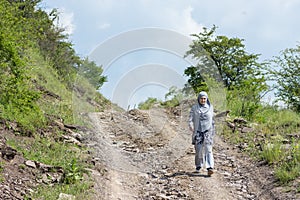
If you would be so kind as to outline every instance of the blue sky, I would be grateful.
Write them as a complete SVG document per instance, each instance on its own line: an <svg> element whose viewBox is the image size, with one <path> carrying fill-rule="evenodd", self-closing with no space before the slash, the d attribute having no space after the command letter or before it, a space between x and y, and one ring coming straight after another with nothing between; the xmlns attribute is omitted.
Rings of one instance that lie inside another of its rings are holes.
<svg viewBox="0 0 300 200"><path fill-rule="evenodd" d="M70 36L70 40L79 56L84 57L91 55L94 50L100 45L106 41L125 32L133 30L152 27L171 30L190 38L190 34L201 32L203 27L208 27L217 26L217 35L224 35L228 37L237 37L245 40L246 50L250 53L261 54L261 60L268 59L278 55L280 51L290 47L295 47L300 40L299 12L300 8L300 0L242 0L211 0L207 1L199 0L121 0L88 0L84 1L66 0L47 0L40 3L40 7L49 10L57 7L60 13L60 26L66 27L66 31ZM173 60L173 63L178 63L178 58L172 58L148 51L144 64L154 62L163 65L174 65L165 59ZM138 60L136 64L131 64L133 68L141 65L143 56L137 55L128 56L128 60ZM183 62L175 71L181 70L180 74L188 64ZM131 63L133 61L125 61L123 58L117 62L120 67L120 62ZM153 57L153 61L149 61L149 57ZM110 72L110 76L117 73ZM137 96L137 94L133 94L130 96Z"/></svg>

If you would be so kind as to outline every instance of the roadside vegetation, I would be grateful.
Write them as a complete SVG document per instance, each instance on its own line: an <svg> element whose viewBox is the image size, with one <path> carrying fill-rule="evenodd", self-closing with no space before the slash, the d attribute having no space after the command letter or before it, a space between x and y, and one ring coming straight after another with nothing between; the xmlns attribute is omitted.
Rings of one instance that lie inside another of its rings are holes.
<svg viewBox="0 0 300 200"><path fill-rule="evenodd" d="M39 8L40 0L34 1L18 1L0 0L0 102L1 138L3 142L0 149L11 148L21 154L25 159L58 169L63 173L60 180L54 184L47 184L41 183L37 189L25 197L32 199L58 199L60 192L83 198L88 197L88 192L92 185L87 168L89 167L87 149L83 146L73 143L66 143L62 138L70 133L60 127L66 124L83 127L89 126L85 123L85 113L104 109L109 103L98 91L107 78L102 75L102 68L86 58L79 58L73 48L73 44L68 41L68 36L64 34L64 30L55 26L59 16L55 9L48 13ZM0 181L5 182L2 172L8 163L5 159L0 161ZM19 164L19 169L26 168L25 164Z"/></svg>
<svg viewBox="0 0 300 200"><path fill-rule="evenodd" d="M11 147L22 153L25 158L29 160L37 162L50 166L54 166L53 172L55 172L55 169L60 169L64 172L60 181L56 184L51 185L47 184L42 184L31 194L26 197L29 199L39 199L42 197L47 197L47 199L57 199L61 193L72 195L78 197L88 197L89 193L87 192L92 186L92 180L87 176L89 171L85 170L90 166L85 162L87 159L83 149L73 144L69 144L61 141L56 140L52 134L52 137L44 137L36 136L33 138L12 138L8 139L7 144ZM48 176L49 181L54 177ZM25 166L23 165L19 165L19 169Z"/></svg>
<svg viewBox="0 0 300 200"><path fill-rule="evenodd" d="M57 199L60 193L75 195L76 199L87 198L93 183L89 174L88 149L75 143L66 143L62 138L69 133L60 126L68 124L77 127L89 128L85 121L86 113L103 110L112 105L98 91L106 81L106 77L102 75L102 68L86 58L80 58L76 53L64 30L57 27L58 13L54 8L49 14L38 7L41 0L29 1L0 0L0 111L1 139L6 142L2 144L16 150L27 160L55 167L63 172L62 180L54 184L40 184L38 188L25 197L37 199ZM247 52L242 39L223 36L215 36L216 26L205 30L201 33L192 35L196 37L187 53L199 61L199 66L189 66L184 73L189 79L183 91L172 87L163 102L153 97L139 104L139 109L149 109L156 105L168 108L177 107L184 99L194 97L199 91L204 90L208 92L213 103L219 111L230 110L229 117L225 120L231 124L238 118L244 121L244 127L248 127L250 131L244 132L238 127L234 129L225 126L220 134L233 144L259 161L263 161L274 169L274 174L280 184L288 186L295 184L299 193L300 160L300 46L284 50L277 56L267 61L261 62L258 54L251 54ZM282 107L276 102L264 104L263 97L270 91L275 89L275 97L280 100ZM9 161L0 160L0 182L6 181L2 173ZM274 85L268 85L266 81L273 81ZM210 70L217 69L217 73ZM19 168L26 167L21 164Z"/></svg>

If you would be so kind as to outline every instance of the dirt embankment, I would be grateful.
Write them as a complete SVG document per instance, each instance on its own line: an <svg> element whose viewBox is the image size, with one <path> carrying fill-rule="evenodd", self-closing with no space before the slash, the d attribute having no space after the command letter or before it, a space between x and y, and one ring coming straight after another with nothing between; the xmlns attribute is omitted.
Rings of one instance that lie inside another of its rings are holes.
<svg viewBox="0 0 300 200"><path fill-rule="evenodd" d="M198 173L194 173L194 151L191 142L191 136L187 126L187 116L190 104L169 112L160 108L156 108L149 111L132 110L128 112L107 111L100 113L93 113L89 115L95 131L88 140L88 145L95 150L94 154L95 169L93 173L96 180L95 193L95 199L120 199L125 200L136 199L140 200L161 199L203 199L216 200L255 199L260 200L283 199L299 199L299 196L282 192L280 187L276 187L276 182L273 177L272 172L264 163L255 162L245 155L239 152L237 148L224 142L220 136L216 135L214 144L215 172L211 177L207 177L205 169ZM222 124L222 118L218 118L217 123Z"/></svg>

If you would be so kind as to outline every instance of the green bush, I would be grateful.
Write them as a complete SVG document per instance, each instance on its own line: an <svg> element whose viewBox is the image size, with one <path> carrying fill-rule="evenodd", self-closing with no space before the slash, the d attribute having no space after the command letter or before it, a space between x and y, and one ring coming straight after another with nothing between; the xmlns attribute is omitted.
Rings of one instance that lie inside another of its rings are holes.
<svg viewBox="0 0 300 200"><path fill-rule="evenodd" d="M156 98L148 98L145 102L141 102L138 106L139 109L144 110L148 110L153 107L156 103L160 103L159 102Z"/></svg>
<svg viewBox="0 0 300 200"><path fill-rule="evenodd" d="M77 160L73 158L71 162L70 162L65 170L67 171L64 173L64 177L63 182L66 184L73 184L83 179L83 174L84 170L82 166L80 164L79 165Z"/></svg>
<svg viewBox="0 0 300 200"><path fill-rule="evenodd" d="M276 164L282 161L284 158L286 156L284 151L283 150L282 144L280 142L276 142L272 143L271 142L267 142L263 147L263 149L260 155L261 155L261 158L265 160L269 163L272 164Z"/></svg>
<svg viewBox="0 0 300 200"><path fill-rule="evenodd" d="M255 115L261 107L260 100L254 95L252 95L252 90L250 89L245 88L244 90L235 90L227 91L227 106L230 111L231 109L231 115L243 117L249 120L253 120Z"/></svg>

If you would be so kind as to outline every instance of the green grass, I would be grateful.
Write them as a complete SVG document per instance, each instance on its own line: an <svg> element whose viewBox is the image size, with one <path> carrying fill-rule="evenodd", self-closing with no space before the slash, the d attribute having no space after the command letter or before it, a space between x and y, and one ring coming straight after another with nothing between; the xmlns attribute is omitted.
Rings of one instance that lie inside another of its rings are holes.
<svg viewBox="0 0 300 200"><path fill-rule="evenodd" d="M47 114L52 116L56 116L62 118L65 122L69 123L73 121L72 104L72 93L62 81L61 82L57 73L50 63L46 61L36 52L33 51L33 50L28 53L31 55L30 63L31 69L30 75L31 73L31 78L35 81L38 86L44 90L52 93L53 94L57 95L58 98L53 97L45 95L42 96L39 101L39 107Z"/></svg>
<svg viewBox="0 0 300 200"><path fill-rule="evenodd" d="M255 119L258 123L260 123L264 125L272 131L275 130L279 131L282 134L290 133L294 132L298 130L300 126L300 115L297 113L290 110L284 109L280 110L275 107L267 106L257 112Z"/></svg>
<svg viewBox="0 0 300 200"><path fill-rule="evenodd" d="M74 89L70 89L65 83L60 80L56 70L52 67L50 62L45 61L38 53L33 51L29 51L30 56L31 76L33 80L35 80L37 85L45 90L50 92L58 96L58 98L53 97L48 95L43 95L40 99L38 103L39 106L42 111L49 116L54 116L63 120L63 122L68 124L87 125L86 120L82 114L103 110L109 105L109 101L105 99L102 95L98 93L92 85L85 79L78 75L75 79L72 88ZM97 103L101 106L96 107L90 103L93 102Z"/></svg>
<svg viewBox="0 0 300 200"><path fill-rule="evenodd" d="M248 125L255 124L253 133L241 133L238 131L232 132L232 130L226 127L223 130L222 135L232 143L237 144L247 144L246 152L247 152L256 159L267 161L269 165L274 171L275 176L280 184L286 185L300 177L300 141L298 137L293 137L293 134L299 134L300 130L300 115L297 113L287 109L279 109L275 106L263 106L259 107L253 118L253 122L248 122ZM231 119L235 118L235 116L231 114ZM239 106L233 104L230 106Z"/></svg>
<svg viewBox="0 0 300 200"><path fill-rule="evenodd" d="M285 151L285 158L284 163L283 161L281 165L279 165L275 171L275 175L282 184L286 184L291 181L297 179L295 178L300 177L300 141L297 142L299 143L296 143L292 144L289 150Z"/></svg>
<svg viewBox="0 0 300 200"><path fill-rule="evenodd" d="M268 107L260 113L257 118L260 120L260 123L265 135L269 142L265 144L263 149L260 153L261 158L267 161L274 166L275 176L281 184L286 184L300 176L300 152L299 145L300 147L300 142L299 138L294 138L288 134L299 133L300 129L300 115L290 110L284 109L280 110L275 107Z"/></svg>
<svg viewBox="0 0 300 200"><path fill-rule="evenodd" d="M71 44L65 41L66 38L58 32L54 31L53 27L48 23L50 22L41 12L31 13L35 18L40 15L41 18L31 24L31 20L26 23L15 24L19 14L14 12L16 7L11 8L9 3L4 6L0 6L1 10L7 10L7 14L3 22L9 25L16 25L16 27L7 26L2 35L8 35L0 42L3 47L1 66L3 69L1 72L2 83L1 88L2 96L0 104L0 119L4 123L4 127L15 134L7 140L7 144L15 149L27 159L62 168L64 172L63 180L63 184L58 184L42 186L33 194L36 200L45 197L48 199L57 199L60 192L72 194L79 198L85 199L87 191L91 184L89 178L84 178L87 173L85 169L89 167L86 163L86 155L82 152L84 149L71 144L65 144L58 139L60 135L54 127L49 133L48 125L53 123L53 120L62 120L64 124L87 125L84 114L102 109L107 106L108 101L104 98L83 78L79 76L75 81L75 65L79 64L80 59L75 54L71 48ZM40 36L36 31L29 32L35 22L41 23L45 30L55 34L54 38L48 38L42 41L44 36ZM36 42L46 42L51 45L51 48L57 47L57 51L46 54L46 47L36 45ZM28 34L21 35L15 34L23 31L12 32L18 25L22 25L23 29L29 31ZM47 134L52 134L46 138L36 135L44 130L47 130ZM0 181L3 180L1 176L5 165L0 162ZM25 168L25 164L19 164L19 169ZM21 22L26 19L21 17ZM64 76L60 73L65 71ZM55 62L55 66L51 61ZM24 38L25 35L29 37ZM65 48L66 45L70 46Z"/></svg>
<svg viewBox="0 0 300 200"><path fill-rule="evenodd" d="M56 184L51 186L47 185L38 187L36 191L29 196L27 196L27 199L51 200L57 200L59 196L60 192L61 193L67 194L75 196L75 199L91 199L91 192L92 182L87 181L83 182L77 182L71 185L67 184Z"/></svg>
<svg viewBox="0 0 300 200"><path fill-rule="evenodd" d="M276 178L280 181L281 184L286 184L300 176L299 174L300 168L299 164L295 163L285 163L283 164L275 170L275 174Z"/></svg>
<svg viewBox="0 0 300 200"><path fill-rule="evenodd" d="M83 163L79 163L83 155L82 150L77 147L73 144L64 143L62 142L58 142L50 138L43 138L36 136L33 140L33 138L27 140L23 138L15 140L9 139L6 143L18 151L23 153L23 156L27 159L40 162L49 165L62 167L64 169L69 169L70 165L75 160L79 161L77 163L82 170L85 167Z"/></svg>
<svg viewBox="0 0 300 200"><path fill-rule="evenodd" d="M47 199L57 199L60 192L62 192L76 196L81 195L83 193L87 193L87 188L91 187L91 183L89 178L83 178L89 176L88 172L85 169L89 167L85 162L87 157L82 151L82 149L72 144L67 144L62 142L58 142L52 139L48 138L42 138L37 136L36 138L27 138L21 137L12 139L12 138L7 139L7 144L23 154L26 159L36 161L45 164L57 167L61 167L63 170L63 176L62 183L58 184L42 186L44 185L41 185L36 192L32 194L35 198L40 199L37 197L47 197Z"/></svg>
<svg viewBox="0 0 300 200"><path fill-rule="evenodd" d="M8 139L7 144L23 154L26 159L40 162L45 164L62 168L64 172L63 177L63 182L59 184L49 185L41 185L32 194L33 199L44 199L41 197L48 197L45 199L58 199L58 196L61 192L74 195L78 199L86 199L88 191L92 184L91 179L85 169L89 167L86 163L86 155L82 153L83 149L71 144L67 144L59 141L58 139L61 134L54 127L50 137L41 137L35 134L34 128L38 129L42 129L53 120L61 119L65 124L88 125L84 114L90 112L98 111L105 108L110 103L101 95L83 78L78 76L74 84L74 91L62 81L60 79L56 71L51 65L51 63L43 58L38 52L38 50L30 49L27 52L30 58L27 64L30 69L30 77L37 89L41 92L41 96L37 103L45 118L30 113L25 116L19 115L17 122L21 122L29 127L32 127L31 131L34 137L15 137ZM91 102L99 103L100 107L95 107ZM49 94L43 94L43 91ZM54 96L48 95L53 93ZM26 135L21 133L18 135ZM20 168L25 167L20 165Z"/></svg>
<svg viewBox="0 0 300 200"><path fill-rule="evenodd" d="M270 164L277 164L281 162L284 159L285 155L286 157L285 152L281 143L276 141L275 143L267 142L268 143L264 144L263 149L260 155L261 159L267 160L266 161Z"/></svg>

